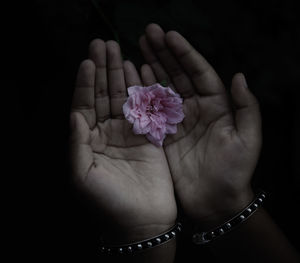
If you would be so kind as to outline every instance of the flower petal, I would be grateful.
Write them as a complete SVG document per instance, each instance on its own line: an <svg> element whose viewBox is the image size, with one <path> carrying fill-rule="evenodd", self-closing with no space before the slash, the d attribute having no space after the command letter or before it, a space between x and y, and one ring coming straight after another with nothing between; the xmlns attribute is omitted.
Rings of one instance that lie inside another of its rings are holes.
<svg viewBox="0 0 300 263"><path fill-rule="evenodd" d="M166 126L166 133L169 134L176 134L177 130L177 125L175 124L171 124L167 123Z"/></svg>
<svg viewBox="0 0 300 263"><path fill-rule="evenodd" d="M151 122L150 118L146 115L142 115L142 117L140 119L140 125L142 129L145 129Z"/></svg>
<svg viewBox="0 0 300 263"><path fill-rule="evenodd" d="M140 121L139 119L135 119L133 126L133 132L136 134L143 134L143 131L141 127L140 126Z"/></svg>
<svg viewBox="0 0 300 263"><path fill-rule="evenodd" d="M154 144L161 147L167 134L173 134L177 132L177 128L176 124L182 121L184 117L183 109L182 105L183 101L179 94L175 93L170 87L164 87L157 83L148 87L134 86L128 87L128 92L129 96L123 107L124 116L129 122L133 123L133 132L136 134L146 134L147 139Z"/></svg>
<svg viewBox="0 0 300 263"><path fill-rule="evenodd" d="M128 93L129 97L130 96L135 93L138 92L143 91L141 90L145 88L141 86L132 86L127 89Z"/></svg>
<svg viewBox="0 0 300 263"><path fill-rule="evenodd" d="M173 109L169 108L164 108L164 112L167 117L167 122L171 124L174 124L179 123L183 120L185 116L182 110L181 111L179 110L177 111Z"/></svg>
<svg viewBox="0 0 300 263"><path fill-rule="evenodd" d="M161 139L159 140L155 138L150 134L148 133L146 136L147 139L152 143L157 146L162 146L163 144L163 142L165 138L165 136Z"/></svg>

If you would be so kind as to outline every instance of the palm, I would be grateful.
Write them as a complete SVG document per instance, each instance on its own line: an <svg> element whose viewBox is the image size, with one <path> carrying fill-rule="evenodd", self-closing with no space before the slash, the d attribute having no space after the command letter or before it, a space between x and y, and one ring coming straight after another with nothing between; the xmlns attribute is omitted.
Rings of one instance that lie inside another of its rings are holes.
<svg viewBox="0 0 300 263"><path fill-rule="evenodd" d="M98 123L92 134L91 146L94 162L91 168L88 172L85 181L86 189L94 195L101 207L105 207L107 211L112 219L122 219L124 224L128 227L132 227L143 224L147 225L152 224L172 224L176 215L176 207L174 206L173 191L169 169L163 150L152 145L142 136L137 136L133 134L129 123L125 120L109 119L103 123ZM159 218L155 217L160 214Z"/></svg>
<svg viewBox="0 0 300 263"><path fill-rule="evenodd" d="M144 136L133 135L131 125L124 118L122 111L122 106L126 99L126 86L141 85L138 75L132 64L122 62L119 47L116 42L110 41L105 44L102 40L96 40L91 44L90 55L95 64L90 60L84 61L81 65L77 78L77 84L74 94L72 110L72 147L71 152L73 171L82 189L94 198L103 215L117 226L132 233L136 228L156 229L159 233L160 226L164 230L174 224L177 212L171 176L163 150L149 143Z"/></svg>
<svg viewBox="0 0 300 263"><path fill-rule="evenodd" d="M249 182L258 157L260 138L258 129L251 127L254 121L250 114L245 115L250 107L242 104L254 103L256 112L256 104L254 98L245 102L240 102L239 96L235 82L233 92L237 93L235 102L238 109L234 114L229 103L228 96L221 81L211 67L200 54L193 49L185 39L176 32L171 32L166 35L157 25L151 25L146 30L146 37L141 37L140 44L145 60L151 65L153 76L153 81L169 80L176 90L184 99L184 112L186 117L182 123L178 125L178 132L174 135L168 135L164 144L165 151L174 182L176 192L185 211L191 217L203 218L213 214L220 204L225 205L224 196L229 196L228 201L237 198L236 193L242 192L247 193L247 197L237 197L243 199L248 198ZM237 125L241 126L240 132L237 128ZM235 204L228 203L232 208ZM260 122L256 118L256 123ZM202 208L197 210L195 207Z"/></svg>
<svg viewBox="0 0 300 263"><path fill-rule="evenodd" d="M244 182L236 179L234 170L237 165L242 166L242 158L237 158L241 152L245 152L245 146L235 134L231 114L227 112L227 107L214 102L222 100L221 96L217 96L209 98L203 98L196 95L185 100L184 111L187 117L183 123L179 133L174 136L170 136L166 141L165 150L166 154L174 181L175 187L187 214L193 217L196 212L199 217L199 211L195 211L195 206L200 207L205 207L205 202L221 202L214 193L225 192L227 187L239 189ZM205 112L210 114L201 114L200 108L206 108ZM227 178L227 182L222 182L223 177ZM212 196L208 196L208 189ZM218 109L214 106L219 105ZM203 214L208 213L205 210Z"/></svg>

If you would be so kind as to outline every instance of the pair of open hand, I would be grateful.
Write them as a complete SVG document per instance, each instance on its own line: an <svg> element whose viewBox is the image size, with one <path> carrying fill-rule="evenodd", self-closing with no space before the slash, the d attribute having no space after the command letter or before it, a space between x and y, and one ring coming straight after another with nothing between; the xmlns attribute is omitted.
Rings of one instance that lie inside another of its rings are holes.
<svg viewBox="0 0 300 263"><path fill-rule="evenodd" d="M258 102L249 90L243 74L237 74L233 77L230 95L227 93L222 82L214 70L208 63L179 33L172 31L165 33L157 24L149 24L145 31L145 35L140 38L140 47L147 64L143 65L139 74L131 62L122 60L119 45L114 41L105 42L99 39L94 40L89 46L89 59L82 62L79 69L73 101L71 117L71 157L73 172L83 190L91 195L96 202L100 211L115 227L124 231L131 237L138 238L148 237L163 232L175 223L177 216L177 207L175 197L182 207L186 216L200 224L215 223L243 208L253 198L250 182L259 155L261 143L261 123ZM127 98L127 87L135 85L151 85L167 80L183 98L183 110L186 118L178 126L178 133L166 136L163 147L157 147L152 144L142 135L133 134L131 124L123 117L122 106Z"/></svg>

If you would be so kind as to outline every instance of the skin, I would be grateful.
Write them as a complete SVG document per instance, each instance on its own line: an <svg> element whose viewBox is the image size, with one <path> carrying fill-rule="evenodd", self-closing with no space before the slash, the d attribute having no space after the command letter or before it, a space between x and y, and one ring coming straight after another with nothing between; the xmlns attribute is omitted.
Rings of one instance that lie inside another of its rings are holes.
<svg viewBox="0 0 300 263"><path fill-rule="evenodd" d="M79 68L71 112L71 160L73 173L78 186L95 201L100 212L110 222L109 227L105 229L109 233L116 230L119 240L112 241L122 243L134 240L140 240L160 234L174 225L177 215L177 211L172 180L166 157L162 148L158 148L152 144L142 135L137 136L132 133L131 126L122 113L122 106L127 98L126 87L134 85L142 85L140 78L133 65L129 62L122 62L119 44L114 41L105 42L97 38L91 43L89 49L90 59L83 61Z"/></svg>
<svg viewBox="0 0 300 263"><path fill-rule="evenodd" d="M99 39L93 41L89 48L90 59L83 61L79 68L73 100L71 118L71 160L74 175L82 190L90 195L96 202L101 213L111 220L113 228L123 233L120 239L145 238L162 232L174 225L177 215L177 210L174 195L174 188L186 214L198 222L216 220L222 215L233 211L224 211L223 204L231 210L239 209L252 198L249 182L258 157L261 142L260 127L260 119L257 101L245 86L242 74L234 76L232 88L232 98L237 108L234 113L231 109L227 94L221 81L208 63L183 37L176 32L165 34L158 25L153 24L146 27L146 35L141 38L140 43L141 49L149 65L144 65L141 70L141 79L132 62L122 62L119 44L113 41L105 42ZM121 108L127 97L126 87L134 85L149 85L166 79L184 99L184 112L187 118L179 125L177 135L169 135L161 149L148 142L142 135L134 135L131 130L131 126L124 118Z"/></svg>
<svg viewBox="0 0 300 263"><path fill-rule="evenodd" d="M254 197L250 183L259 155L262 142L261 129L261 117L257 100L248 88L243 74L239 73L234 76L229 94L214 70L208 63L179 33L172 31L165 33L157 24L149 24L140 40L140 47L147 63L141 67L140 77L132 62L122 61L119 45L113 41L94 40L89 47L90 58L82 62L78 72L71 113L71 158L72 170L78 186L94 200L98 210L107 224L103 230L107 241L120 244L148 238L158 235L173 226L177 217L175 194L186 216L203 230L211 229L234 215L250 203ZM167 80L172 88L184 98L183 110L186 117L178 126L178 132L174 135L168 135L162 147L157 147L148 142L143 135L133 135L131 124L123 118L122 107L127 97L126 88L135 85L149 85ZM264 210L260 209L237 230L211 245L212 251L224 262L238 262L242 259L250 262L287 262L298 262L298 255ZM132 258L121 257L115 258L113 262L174 262L177 241L172 241L142 253ZM232 253L232 247L236 248L237 253Z"/></svg>
<svg viewBox="0 0 300 263"><path fill-rule="evenodd" d="M145 31L145 35L140 38L140 46L146 61L150 66L144 65L141 72L153 76L146 81L148 85L166 80L172 85L175 91L181 94L184 99L184 112L186 116L183 122L178 125L178 132L174 135L169 135L164 144L164 149L169 165L173 180L176 193L186 215L199 223L205 224L209 221L212 225L241 209L252 200L253 194L250 185L250 181L258 159L262 141L261 130L261 121L258 102L248 88L243 74L237 74L232 78L231 95L227 93L222 82L214 70L202 56L177 32L171 31L166 34L157 24L150 24Z"/></svg>

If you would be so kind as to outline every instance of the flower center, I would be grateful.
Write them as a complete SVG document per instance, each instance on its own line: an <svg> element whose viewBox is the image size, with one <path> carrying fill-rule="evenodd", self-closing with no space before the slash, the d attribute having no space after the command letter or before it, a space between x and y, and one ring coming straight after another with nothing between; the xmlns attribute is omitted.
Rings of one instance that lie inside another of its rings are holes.
<svg viewBox="0 0 300 263"><path fill-rule="evenodd" d="M154 106L152 105L154 104L149 104L151 105L146 106L146 112L148 115L153 114L154 114L158 111L158 107Z"/></svg>

